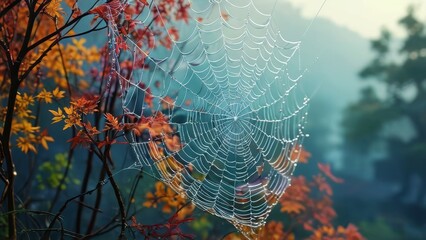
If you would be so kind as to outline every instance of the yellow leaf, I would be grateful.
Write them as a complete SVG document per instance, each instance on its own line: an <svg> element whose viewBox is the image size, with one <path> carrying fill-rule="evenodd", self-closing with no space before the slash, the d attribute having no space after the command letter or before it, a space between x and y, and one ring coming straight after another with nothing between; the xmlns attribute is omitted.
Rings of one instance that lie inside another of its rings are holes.
<svg viewBox="0 0 426 240"><path fill-rule="evenodd" d="M53 0L47 5L46 12L46 13L52 17L63 18L63 15L65 15L65 13L61 5L62 0Z"/></svg>
<svg viewBox="0 0 426 240"><path fill-rule="evenodd" d="M27 153L28 153L29 150L34 151L32 152L37 153L37 151L35 147L32 143L30 138L19 137L17 140L17 145L21 150L22 152Z"/></svg>
<svg viewBox="0 0 426 240"><path fill-rule="evenodd" d="M43 90L35 97L37 98L41 101L43 100L47 103L52 103L52 96L53 96L51 92L49 92L45 89L41 89Z"/></svg>
<svg viewBox="0 0 426 240"><path fill-rule="evenodd" d="M86 39L82 38L81 38L78 40L74 38L73 37L72 42L77 49L83 49L85 48L84 46L85 41L86 43Z"/></svg>
<svg viewBox="0 0 426 240"><path fill-rule="evenodd" d="M47 150L48 150L48 146L47 142L52 142L55 140L52 137L47 135L47 130L44 130L40 135L39 139L38 139L40 143L43 147L44 148Z"/></svg>
<svg viewBox="0 0 426 240"><path fill-rule="evenodd" d="M68 107L70 108L66 107L64 107L64 110L66 114L71 115L74 113L74 109L73 106Z"/></svg>
<svg viewBox="0 0 426 240"><path fill-rule="evenodd" d="M40 128L41 127L35 126L37 127L33 127L31 123L27 121L23 120L21 124L20 123L21 131L24 133L28 133L26 134L31 133L38 132Z"/></svg>
<svg viewBox="0 0 426 240"><path fill-rule="evenodd" d="M55 123L57 123L61 121L65 118L65 115L63 115L63 111L59 108L58 107L58 111L50 110L48 111L50 112L55 116L52 119L52 124Z"/></svg>
<svg viewBox="0 0 426 240"><path fill-rule="evenodd" d="M56 87L52 92L53 96L58 99L64 98L65 91L62 91L58 88L60 87Z"/></svg>

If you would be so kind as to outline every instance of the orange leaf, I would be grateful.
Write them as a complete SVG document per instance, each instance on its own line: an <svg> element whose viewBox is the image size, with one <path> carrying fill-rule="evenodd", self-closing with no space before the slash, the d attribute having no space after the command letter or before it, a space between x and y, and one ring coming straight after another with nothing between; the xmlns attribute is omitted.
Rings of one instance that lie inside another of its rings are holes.
<svg viewBox="0 0 426 240"><path fill-rule="evenodd" d="M298 202L294 201L284 201L286 202L282 202L281 212L291 213L298 214L299 214L306 209L305 206Z"/></svg>
<svg viewBox="0 0 426 240"><path fill-rule="evenodd" d="M326 164L318 163L318 167L322 173L323 173L329 178L336 183L343 183L344 180L335 176L331 173L331 169L329 164Z"/></svg>
<svg viewBox="0 0 426 240"><path fill-rule="evenodd" d="M118 119L111 114L106 112L105 117L107 121L106 125L108 125L104 128L108 129L111 129L120 130L120 128L119 124Z"/></svg>

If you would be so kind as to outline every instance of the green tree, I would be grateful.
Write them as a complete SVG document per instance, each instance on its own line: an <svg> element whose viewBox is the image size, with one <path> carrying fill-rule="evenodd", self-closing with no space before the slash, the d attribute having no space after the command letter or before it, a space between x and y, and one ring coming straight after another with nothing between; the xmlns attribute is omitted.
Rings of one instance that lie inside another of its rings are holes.
<svg viewBox="0 0 426 240"><path fill-rule="evenodd" d="M393 40L390 31L383 30L379 38L371 42L372 50L376 53L376 57L360 72L360 76L365 79L369 79L375 82L374 86L381 85L386 89L384 96L379 97L375 87L369 86L362 90L360 100L347 108L344 114L343 126L346 144L351 151L368 151L380 137L387 143L389 160L393 159L401 172L404 180L401 194L408 190L410 178L413 174L417 174L423 181L423 190L426 186L426 171L422 171L426 153L426 49L426 37L425 24L416 19L414 7L410 7L406 15L398 22L406 30L406 37L402 42L399 51L392 51ZM404 134L399 134L406 128L403 126L389 130L395 134L382 134L385 126L392 123L397 126L403 119L408 120L416 134L407 141L403 139ZM424 194L418 194L419 201Z"/></svg>

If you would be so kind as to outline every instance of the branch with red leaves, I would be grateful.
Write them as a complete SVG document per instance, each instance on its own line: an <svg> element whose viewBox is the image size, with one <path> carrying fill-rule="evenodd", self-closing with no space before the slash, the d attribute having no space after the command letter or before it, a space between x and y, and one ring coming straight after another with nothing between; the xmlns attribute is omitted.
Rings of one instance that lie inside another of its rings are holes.
<svg viewBox="0 0 426 240"><path fill-rule="evenodd" d="M151 225L146 225L138 223L136 218L133 216L131 219L132 222L130 226L140 233L143 237L147 238L164 239L171 239L177 237L180 239L195 239L195 235L183 233L179 225L190 222L194 219L190 218L179 219L177 212L168 219L166 223L155 224Z"/></svg>

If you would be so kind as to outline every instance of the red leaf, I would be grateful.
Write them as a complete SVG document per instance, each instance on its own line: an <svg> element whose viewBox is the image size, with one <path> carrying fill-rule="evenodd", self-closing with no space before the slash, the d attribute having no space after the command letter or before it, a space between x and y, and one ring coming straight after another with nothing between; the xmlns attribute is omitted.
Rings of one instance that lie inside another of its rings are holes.
<svg viewBox="0 0 426 240"><path fill-rule="evenodd" d="M118 0L112 0L95 8L89 11L89 13L92 13L97 15L106 21L111 21L115 20L124 9L122 3Z"/></svg>
<svg viewBox="0 0 426 240"><path fill-rule="evenodd" d="M331 173L331 168L329 164L326 164L318 163L318 167L322 173L323 173L329 178L336 183L342 183L345 181L341 178L339 178L335 176Z"/></svg>

